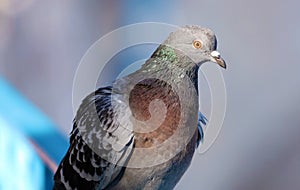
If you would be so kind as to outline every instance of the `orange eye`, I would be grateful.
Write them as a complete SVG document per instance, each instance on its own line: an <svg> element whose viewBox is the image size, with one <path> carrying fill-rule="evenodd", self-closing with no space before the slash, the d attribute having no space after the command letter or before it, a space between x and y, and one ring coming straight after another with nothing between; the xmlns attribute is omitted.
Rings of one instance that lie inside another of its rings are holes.
<svg viewBox="0 0 300 190"><path fill-rule="evenodd" d="M198 49L202 48L202 42L198 40L195 40L193 43L194 48Z"/></svg>

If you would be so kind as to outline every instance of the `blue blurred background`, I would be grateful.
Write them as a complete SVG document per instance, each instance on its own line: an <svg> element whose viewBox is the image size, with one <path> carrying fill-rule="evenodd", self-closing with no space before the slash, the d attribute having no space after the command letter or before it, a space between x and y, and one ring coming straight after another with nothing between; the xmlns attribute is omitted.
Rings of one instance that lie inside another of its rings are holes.
<svg viewBox="0 0 300 190"><path fill-rule="evenodd" d="M55 162L60 159L67 146L62 139L66 139L71 129L73 116L72 103L72 87L74 75L81 58L89 47L103 35L124 25L147 21L168 23L178 25L194 24L213 28L220 42L218 47L228 64L228 69L223 72L227 88L227 110L223 128L215 144L204 154L196 154L190 168L175 189L239 190L268 189L276 190L300 188L300 80L300 67L298 54L300 49L299 1L293 0L280 1L238 0L219 1L215 0L207 1L178 1L108 1L30 0L1 0L0 5L0 77L4 84L0 88L0 106L0 190L13 189L49 189L48 177L52 175L49 168L43 168L43 163L33 147L31 141L35 142L47 151ZM41 125L29 125L30 130L41 127L42 134L27 132L28 122L40 122L38 118L44 118ZM23 112L6 112L9 106L13 110L23 110ZM10 83L18 92L6 88ZM25 120L20 119L23 114L27 114ZM24 179L24 175L30 175L29 179ZM39 138L41 134L49 138ZM45 173L45 179L40 173ZM19 98L22 103L17 104Z"/></svg>

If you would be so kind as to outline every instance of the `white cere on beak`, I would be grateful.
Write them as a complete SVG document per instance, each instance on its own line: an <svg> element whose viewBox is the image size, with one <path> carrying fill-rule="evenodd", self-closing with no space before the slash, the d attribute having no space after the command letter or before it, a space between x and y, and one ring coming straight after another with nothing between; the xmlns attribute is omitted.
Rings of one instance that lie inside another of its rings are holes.
<svg viewBox="0 0 300 190"><path fill-rule="evenodd" d="M212 51L211 54L212 57L216 58L220 58L221 56L221 54L217 51Z"/></svg>

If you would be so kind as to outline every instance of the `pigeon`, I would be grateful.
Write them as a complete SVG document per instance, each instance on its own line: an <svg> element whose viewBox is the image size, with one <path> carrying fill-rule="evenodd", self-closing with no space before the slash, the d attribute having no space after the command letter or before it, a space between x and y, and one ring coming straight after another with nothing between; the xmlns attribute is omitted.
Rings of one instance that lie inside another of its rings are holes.
<svg viewBox="0 0 300 190"><path fill-rule="evenodd" d="M54 190L74 189L95 190L120 189L129 190L150 189L156 190L161 189L166 190L174 188L190 165L195 150L201 143L204 135L202 127L208 120L199 112L198 97L198 69L205 62L213 62L226 69L226 63L217 50L217 40L213 31L207 28L198 26L184 26L169 34L167 38L154 52L148 60L136 71L114 81L111 86L101 87L84 98L77 112L73 122L73 128L70 135L70 147L59 165L54 177Z"/></svg>

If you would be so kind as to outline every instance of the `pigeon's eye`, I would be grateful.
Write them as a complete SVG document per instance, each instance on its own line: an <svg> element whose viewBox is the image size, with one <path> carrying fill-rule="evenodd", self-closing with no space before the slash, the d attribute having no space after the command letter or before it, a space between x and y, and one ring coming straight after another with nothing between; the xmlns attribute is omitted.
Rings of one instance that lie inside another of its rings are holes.
<svg viewBox="0 0 300 190"><path fill-rule="evenodd" d="M194 48L199 49L203 47L201 46L203 46L201 41L197 40L194 40L193 44Z"/></svg>

